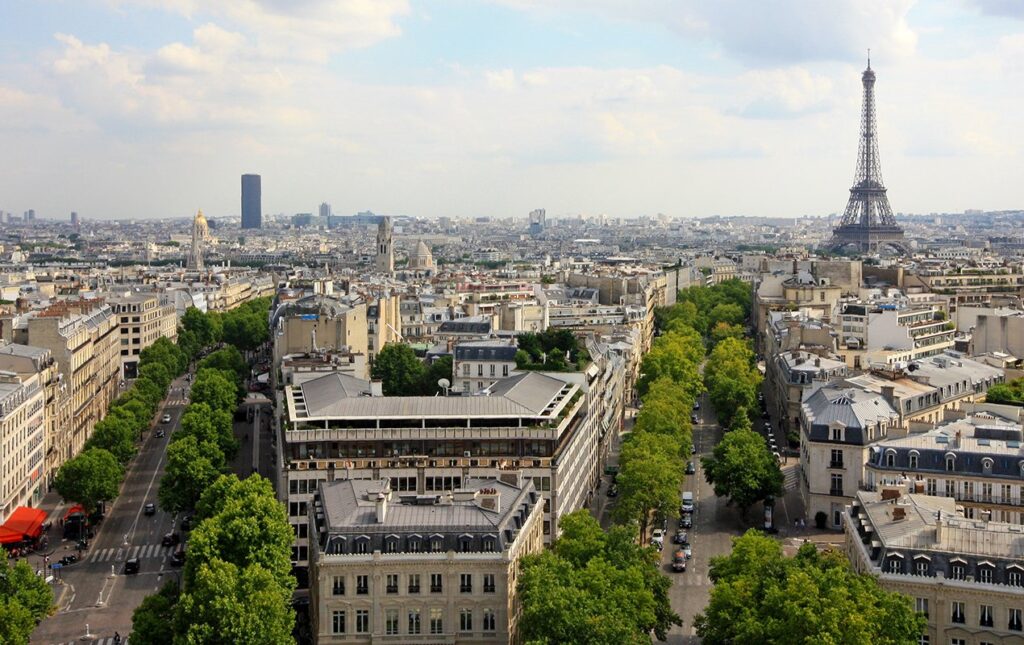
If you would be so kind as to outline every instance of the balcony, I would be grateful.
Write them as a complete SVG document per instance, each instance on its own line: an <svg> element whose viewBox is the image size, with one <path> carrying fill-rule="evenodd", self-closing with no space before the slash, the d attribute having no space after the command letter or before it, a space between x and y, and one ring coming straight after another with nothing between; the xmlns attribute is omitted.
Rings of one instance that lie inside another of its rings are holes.
<svg viewBox="0 0 1024 645"><path fill-rule="evenodd" d="M396 585L388 585L386 588L386 593L389 594L397 594L398 592L398 586Z"/></svg>
<svg viewBox="0 0 1024 645"><path fill-rule="evenodd" d="M843 490L840 488L831 488L829 491L829 495L835 497L845 497Z"/></svg>
<svg viewBox="0 0 1024 645"><path fill-rule="evenodd" d="M430 588L430 592L433 593L442 593L442 585L431 585Z"/></svg>
<svg viewBox="0 0 1024 645"><path fill-rule="evenodd" d="M844 469L844 462L841 460L835 461L837 460L833 460L829 462L829 468L834 469Z"/></svg>

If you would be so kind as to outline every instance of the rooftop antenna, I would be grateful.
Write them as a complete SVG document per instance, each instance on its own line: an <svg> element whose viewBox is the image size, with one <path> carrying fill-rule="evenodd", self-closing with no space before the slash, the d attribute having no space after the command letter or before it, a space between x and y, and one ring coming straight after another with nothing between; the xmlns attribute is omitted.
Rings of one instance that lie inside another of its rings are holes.
<svg viewBox="0 0 1024 645"><path fill-rule="evenodd" d="M870 48L868 48L867 51L867 68L870 69Z"/></svg>

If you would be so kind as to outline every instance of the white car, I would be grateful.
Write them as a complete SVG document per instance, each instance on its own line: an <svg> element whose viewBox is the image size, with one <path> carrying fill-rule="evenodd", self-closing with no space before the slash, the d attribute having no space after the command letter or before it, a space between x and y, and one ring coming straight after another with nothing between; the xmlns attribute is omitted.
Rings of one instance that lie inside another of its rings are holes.
<svg viewBox="0 0 1024 645"><path fill-rule="evenodd" d="M161 422L165 424L170 423L171 421L171 415L169 414L164 414L162 417Z"/></svg>
<svg viewBox="0 0 1024 645"><path fill-rule="evenodd" d="M664 542L664 534L665 534L663 529L658 528L653 531L651 539L651 546L653 546L660 550L663 548Z"/></svg>

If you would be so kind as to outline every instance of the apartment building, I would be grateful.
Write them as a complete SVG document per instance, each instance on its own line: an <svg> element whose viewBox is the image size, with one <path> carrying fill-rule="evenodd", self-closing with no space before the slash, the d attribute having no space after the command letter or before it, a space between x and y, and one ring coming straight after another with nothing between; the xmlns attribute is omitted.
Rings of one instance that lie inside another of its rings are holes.
<svg viewBox="0 0 1024 645"><path fill-rule="evenodd" d="M1024 436L1021 425L1024 409L986 404L982 404L930 431L882 441L873 446L866 468L865 486L871 490L894 486L908 487L912 492L954 498L966 518L1024 524L1024 511L1022 481L1024 474L1024 452L1021 448Z"/></svg>
<svg viewBox="0 0 1024 645"><path fill-rule="evenodd" d="M0 525L4 522L17 507L39 504L46 491L45 455L46 449L45 394L37 374L22 377L11 371L0 371Z"/></svg>
<svg viewBox="0 0 1024 645"><path fill-rule="evenodd" d="M499 380L517 374L515 358L517 348L514 342L494 340L496 341L464 341L453 346L453 365L452 390L459 392L478 392L494 384Z"/></svg>
<svg viewBox="0 0 1024 645"><path fill-rule="evenodd" d="M177 339L177 313L174 304L166 300L162 305L160 295L139 293L106 298L119 322L121 368L122 379L133 379L138 376L139 358L141 351L151 345L159 338L166 337L173 341Z"/></svg>
<svg viewBox="0 0 1024 645"><path fill-rule="evenodd" d="M68 386L51 351L45 348L28 346L19 344L4 344L0 341L0 371L13 372L24 380L35 376L43 389L45 400L44 418L46 429L46 452L44 474L47 489L59 468L68 457L68 451L64 448L68 445L71 423Z"/></svg>
<svg viewBox="0 0 1024 645"><path fill-rule="evenodd" d="M844 513L845 548L855 571L874 575L885 590L904 594L913 599L915 609L927 616L928 624L918 643L941 645L992 645L1024 642L1024 529L1020 524L971 520L960 515L955 499L908 493L903 489L887 488L877 492L860 491Z"/></svg>
<svg viewBox="0 0 1024 645"><path fill-rule="evenodd" d="M977 315L971 336L970 353L974 355L999 352L1011 355L1016 358L1024 358L1024 311L1003 309L993 309Z"/></svg>
<svg viewBox="0 0 1024 645"><path fill-rule="evenodd" d="M397 493L435 494L460 488L471 478L499 478L510 471L533 480L544 504L543 533L546 543L554 538L560 516L584 507L599 479L600 401L594 382L601 370L595 367L584 373L565 373L562 378L533 372L502 379L483 396L380 397L380 384L333 374L285 388L282 452L290 519L296 529L295 560L303 566L308 559L308 544L302 532L308 503L320 482L359 478L388 479Z"/></svg>
<svg viewBox="0 0 1024 645"><path fill-rule="evenodd" d="M280 298L271 318L271 330L275 365L280 366L286 355L308 355L328 353L350 357L352 366L361 365L364 369L359 373L353 368L344 370L359 378L368 378L369 374L365 359L365 352L369 341L366 303L359 298L339 297L327 295L310 295L295 299ZM356 356L363 356L365 360L358 360Z"/></svg>
<svg viewBox="0 0 1024 645"><path fill-rule="evenodd" d="M828 525L838 529L841 525L843 510L864 482L864 468L871 445L889 436L901 433L899 413L881 395L853 387L845 386L839 383L822 387L809 396L802 405L801 418L800 462L801 472L800 490L807 516L814 519L818 513L826 513Z"/></svg>
<svg viewBox="0 0 1024 645"><path fill-rule="evenodd" d="M836 327L841 331L839 352L853 369L863 369L873 363L903 363L942 353L954 345L955 325L945 319L945 313L934 307L907 306L898 302L876 304L850 303L840 304Z"/></svg>
<svg viewBox="0 0 1024 645"><path fill-rule="evenodd" d="M519 605L516 587L521 557L543 550L542 521L543 502L528 478L520 486L516 473L505 473L501 479L468 478L450 492L425 494L394 492L389 479L343 480L320 484L310 505L311 551L311 619L316 643L515 643L519 640Z"/></svg>

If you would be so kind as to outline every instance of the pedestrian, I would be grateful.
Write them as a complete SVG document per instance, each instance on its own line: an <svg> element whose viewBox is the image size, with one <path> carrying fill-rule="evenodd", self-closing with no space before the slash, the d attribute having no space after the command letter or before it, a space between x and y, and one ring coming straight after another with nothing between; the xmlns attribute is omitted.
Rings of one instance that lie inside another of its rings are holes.
<svg viewBox="0 0 1024 645"><path fill-rule="evenodd" d="M801 530L805 529L805 527L806 527L804 518L801 517L799 520L799 525Z"/></svg>

